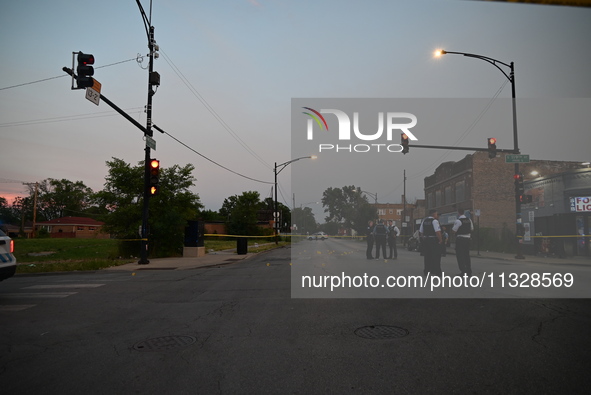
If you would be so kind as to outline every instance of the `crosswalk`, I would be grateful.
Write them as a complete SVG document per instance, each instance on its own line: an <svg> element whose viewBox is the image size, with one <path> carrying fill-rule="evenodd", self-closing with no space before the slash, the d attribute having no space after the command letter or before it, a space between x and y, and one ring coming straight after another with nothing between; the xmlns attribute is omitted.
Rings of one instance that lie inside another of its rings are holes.
<svg viewBox="0 0 591 395"><path fill-rule="evenodd" d="M96 288L106 285L95 283L65 283L61 284L39 284L20 288L18 292L0 292L0 312L12 312L25 310L37 306L38 303L32 305L30 301L40 301L49 299L64 298L74 295L85 289Z"/></svg>

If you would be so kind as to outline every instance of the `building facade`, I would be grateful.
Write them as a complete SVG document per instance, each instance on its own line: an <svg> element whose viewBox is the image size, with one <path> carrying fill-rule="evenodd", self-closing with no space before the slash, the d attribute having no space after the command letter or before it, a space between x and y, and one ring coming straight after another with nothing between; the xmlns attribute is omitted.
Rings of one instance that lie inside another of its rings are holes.
<svg viewBox="0 0 591 395"><path fill-rule="evenodd" d="M532 195L532 202L521 206L525 225L524 248L526 252L531 253L552 254L560 256L591 256L591 240L589 236L591 232L591 169L584 168L555 174L544 175L525 182L525 195Z"/></svg>
<svg viewBox="0 0 591 395"><path fill-rule="evenodd" d="M425 189L426 209L437 209L440 215L440 221L442 225L451 227L457 216L457 207L469 211L473 220L478 223L480 228L488 228L490 234L500 238L507 235L515 236L516 216L514 172L514 164L505 162L506 153L500 153L494 158L490 159L487 152L483 151L468 155L460 161L442 163L431 176L426 177L424 181ZM524 175L524 179L532 178L531 173L535 171L539 174L547 176L581 168L581 162L575 162L531 160L530 163L520 163L520 173Z"/></svg>
<svg viewBox="0 0 591 395"><path fill-rule="evenodd" d="M81 217L63 217L44 222L39 222L35 224L36 233L41 229L46 229L51 238L82 238L86 239L93 238L99 238L101 239L110 238L109 234L102 231L103 222L95 220L91 218Z"/></svg>

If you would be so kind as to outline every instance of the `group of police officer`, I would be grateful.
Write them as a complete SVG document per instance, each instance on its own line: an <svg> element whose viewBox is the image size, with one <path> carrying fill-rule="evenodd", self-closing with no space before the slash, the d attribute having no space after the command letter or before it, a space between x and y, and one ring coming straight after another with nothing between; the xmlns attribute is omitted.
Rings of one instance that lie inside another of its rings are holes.
<svg viewBox="0 0 591 395"><path fill-rule="evenodd" d="M424 276L442 276L441 257L445 252L446 247L441 226L438 220L439 216L437 210L431 209L427 218L422 221L419 230L421 238L421 251L424 258ZM367 246L366 259L373 259L373 247L375 242L376 248L375 259L379 259L381 250L385 259L397 259L396 237L400 235L400 230L394 225L392 220L388 220L388 226L380 218L375 226L373 221L369 221L366 233ZM461 276L472 276L470 249L471 234L474 229L471 219L466 216L464 209L458 208L458 216L452 228L452 232L456 234L455 248L457 261ZM390 256L386 257L386 243L390 248Z"/></svg>
<svg viewBox="0 0 591 395"><path fill-rule="evenodd" d="M442 276L441 263L441 256L446 247L443 240L441 227L438 220L438 214L437 210L433 209L429 211L429 216L423 220L419 229L421 237L421 250L424 256L424 276ZM452 230L456 235L456 239L455 248L457 261L461 276L472 276L470 252L470 237L474 229L472 221L466 216L464 210L460 208L458 210L458 216L453 226Z"/></svg>
<svg viewBox="0 0 591 395"><path fill-rule="evenodd" d="M400 234L400 230L394 223L392 220L388 220L385 225L383 219L379 219L374 227L374 221L368 221L368 225L366 233L367 248L366 253L366 259L374 259L373 254L373 247L375 242L376 248L376 252L375 259L380 259L380 249L384 259L397 259L397 254L396 239ZM386 253L386 246L389 246L389 257Z"/></svg>

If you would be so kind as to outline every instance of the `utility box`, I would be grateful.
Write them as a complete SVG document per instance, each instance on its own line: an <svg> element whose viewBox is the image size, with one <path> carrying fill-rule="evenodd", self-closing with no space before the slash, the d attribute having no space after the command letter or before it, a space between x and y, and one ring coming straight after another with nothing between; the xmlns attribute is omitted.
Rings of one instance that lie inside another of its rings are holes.
<svg viewBox="0 0 591 395"><path fill-rule="evenodd" d="M248 239L246 238L237 238L237 254L239 255L243 255L247 254L248 250Z"/></svg>
<svg viewBox="0 0 591 395"><path fill-rule="evenodd" d="M187 247L204 247L204 221L188 221L185 231L184 246Z"/></svg>

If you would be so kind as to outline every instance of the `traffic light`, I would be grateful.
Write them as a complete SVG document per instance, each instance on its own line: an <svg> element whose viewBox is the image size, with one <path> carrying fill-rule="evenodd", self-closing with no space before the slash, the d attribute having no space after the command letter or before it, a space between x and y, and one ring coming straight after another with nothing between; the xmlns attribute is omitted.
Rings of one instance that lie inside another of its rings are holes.
<svg viewBox="0 0 591 395"><path fill-rule="evenodd" d="M520 196L524 194L524 185L523 174L519 173L514 175L514 180L516 192L516 196Z"/></svg>
<svg viewBox="0 0 591 395"><path fill-rule="evenodd" d="M77 70L77 87L80 89L90 87L92 87L94 83L94 79L92 77L94 73L94 68L90 65L93 65L95 61L93 54L85 54L81 52L78 52L77 59L78 63Z"/></svg>
<svg viewBox="0 0 591 395"><path fill-rule="evenodd" d="M404 133L401 134L401 139L402 153L405 154L409 152L409 140L408 136Z"/></svg>
<svg viewBox="0 0 591 395"><path fill-rule="evenodd" d="M160 164L159 160L155 159L151 159L150 162L150 195L153 195L152 196L157 194L159 190L159 174Z"/></svg>
<svg viewBox="0 0 591 395"><path fill-rule="evenodd" d="M533 196L531 195L520 195L519 198L520 202L524 204L532 203L533 199Z"/></svg>
<svg viewBox="0 0 591 395"><path fill-rule="evenodd" d="M497 153L496 140L496 138L489 138L487 139L488 147L489 158L495 158Z"/></svg>

